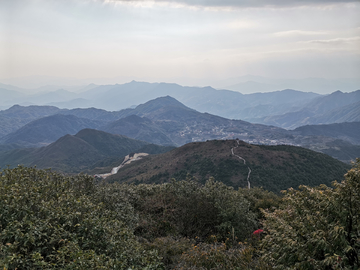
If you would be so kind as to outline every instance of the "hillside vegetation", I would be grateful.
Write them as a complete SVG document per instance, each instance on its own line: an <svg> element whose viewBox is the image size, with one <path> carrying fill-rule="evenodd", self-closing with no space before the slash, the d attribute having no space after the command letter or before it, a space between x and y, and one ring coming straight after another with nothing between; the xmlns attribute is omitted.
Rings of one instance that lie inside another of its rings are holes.
<svg viewBox="0 0 360 270"><path fill-rule="evenodd" d="M358 269L360 265L360 194L360 159L340 182L333 182L333 188L322 185L318 187L301 186L299 190L289 189L282 198L270 192L257 188L236 190L212 179L203 184L189 177L185 180L161 184L143 184L137 185L96 183L92 177L81 175L69 177L49 171L23 167L3 170L0 175L0 268L5 269L176 269L212 270L231 269L252 269L256 270L275 269L350 269Z"/></svg>
<svg viewBox="0 0 360 270"><path fill-rule="evenodd" d="M263 187L275 192L292 187L296 188L300 184L313 186L321 184L330 185L332 181L341 179L350 166L323 154L299 147L289 146L263 146L251 145L241 141L231 140L215 140L211 141L191 143L157 156L150 156L126 166L107 179L111 182L142 183L158 183L167 182L172 178L183 180L189 175L194 176L203 184L210 176L230 186L236 187L247 187L247 179L249 168L251 169L250 180L251 186ZM240 160L236 155L240 156L247 161ZM234 147L234 156L230 150Z"/></svg>

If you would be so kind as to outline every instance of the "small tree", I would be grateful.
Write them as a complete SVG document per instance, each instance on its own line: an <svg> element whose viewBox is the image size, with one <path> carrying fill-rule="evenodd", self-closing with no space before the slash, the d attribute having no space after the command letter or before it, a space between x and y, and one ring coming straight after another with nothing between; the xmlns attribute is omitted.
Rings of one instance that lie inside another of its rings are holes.
<svg viewBox="0 0 360 270"><path fill-rule="evenodd" d="M360 160L357 160L352 169L345 175L345 179L340 183L334 182L334 188L329 188L324 185L314 188L300 185L300 190L289 189L285 194L281 208L273 212L263 211L266 218L264 225L268 235L262 240L263 258L277 269L358 269L360 265L359 259L360 243Z"/></svg>

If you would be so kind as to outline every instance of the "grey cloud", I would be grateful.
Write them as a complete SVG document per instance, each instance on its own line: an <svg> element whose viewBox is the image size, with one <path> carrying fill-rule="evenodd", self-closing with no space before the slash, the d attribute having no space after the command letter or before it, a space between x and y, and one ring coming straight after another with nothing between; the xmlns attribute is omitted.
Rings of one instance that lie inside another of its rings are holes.
<svg viewBox="0 0 360 270"><path fill-rule="evenodd" d="M315 40L307 41L307 43L327 44L338 44L351 43L360 41L360 37L352 37L350 38L340 38L324 40Z"/></svg>
<svg viewBox="0 0 360 270"><path fill-rule="evenodd" d="M288 7L297 6L320 5L338 4L349 3L359 3L359 0L152 0L151 2L156 3L161 3L180 4L189 6L208 7L238 7L242 8L253 7ZM103 0L106 2L125 2L129 3L134 2L149 2L148 0Z"/></svg>

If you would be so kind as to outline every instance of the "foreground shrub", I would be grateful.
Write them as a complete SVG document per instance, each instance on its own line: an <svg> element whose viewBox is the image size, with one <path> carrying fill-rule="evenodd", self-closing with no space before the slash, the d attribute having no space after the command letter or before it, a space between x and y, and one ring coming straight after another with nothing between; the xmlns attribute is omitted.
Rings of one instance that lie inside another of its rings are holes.
<svg viewBox="0 0 360 270"><path fill-rule="evenodd" d="M264 270L271 269L268 265L261 261L259 259L254 248L250 246L246 246L241 243L234 245L230 248L227 247L226 243L220 243L216 242L212 244L202 243L192 246L192 249L182 255L181 260L175 269L211 269L215 270L230 269L253 269Z"/></svg>
<svg viewBox="0 0 360 270"><path fill-rule="evenodd" d="M210 179L203 185L199 184L195 179L189 179L185 181L174 181L160 185L141 185L134 187L137 191L137 198L134 203L134 207L139 214L139 225L135 231L136 235L146 238L151 241L156 238L169 236L169 235L192 238L198 237L200 241L204 241L211 235L216 235L220 241L227 238L230 232L240 239L246 239L256 227L256 222L254 213L249 210L250 204L241 193L222 183Z"/></svg>
<svg viewBox="0 0 360 270"><path fill-rule="evenodd" d="M132 207L124 201L114 201L124 206L123 210L116 210L114 206L101 190L96 187L91 177L83 175L72 177L66 177L50 171L40 170L32 168L18 167L14 169L4 169L0 176L0 267L6 269L125 269L129 268L140 269L162 269L162 265L155 251L147 251L136 241L132 231L125 218L129 218L132 214Z"/></svg>
<svg viewBox="0 0 360 270"><path fill-rule="evenodd" d="M264 212L266 218L264 224L268 235L262 240L263 258L277 269L360 269L360 159L353 167L345 176L345 180L340 183L334 182L334 188L330 188L323 185L316 188L301 186L299 191L291 189L285 193L284 202L281 208L273 212Z"/></svg>
<svg viewBox="0 0 360 270"><path fill-rule="evenodd" d="M153 242L145 244L150 250L157 250L159 255L162 259L162 261L167 269L173 269L178 264L182 257L182 255L189 251L192 247L195 241L187 238L179 238L168 236L168 237L157 238Z"/></svg>
<svg viewBox="0 0 360 270"><path fill-rule="evenodd" d="M262 188L256 187L254 187L250 189L245 188L243 189L239 189L239 191L244 197L246 199L250 202L250 211L254 212L256 215L257 220L260 220L264 218L264 216L262 212L261 213L261 209L267 209L271 211L279 207L281 203L281 196L279 196L272 192L265 190Z"/></svg>

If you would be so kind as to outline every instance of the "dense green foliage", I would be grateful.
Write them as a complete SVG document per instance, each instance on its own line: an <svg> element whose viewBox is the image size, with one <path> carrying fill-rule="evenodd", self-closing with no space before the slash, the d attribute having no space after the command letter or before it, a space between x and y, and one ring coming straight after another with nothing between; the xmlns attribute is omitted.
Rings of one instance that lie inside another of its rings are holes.
<svg viewBox="0 0 360 270"><path fill-rule="evenodd" d="M19 167L11 170L7 169L1 174L0 195L0 267L7 269L122 269L130 267L138 269L161 269L161 264L155 252L145 251L133 235L131 227L134 216L131 205L121 199L111 200L104 189L95 186L92 178L82 175L69 178L55 173L29 168Z"/></svg>
<svg viewBox="0 0 360 270"><path fill-rule="evenodd" d="M341 182L334 182L333 188L322 185L318 187L301 186L299 190L289 189L282 198L271 192L258 188L236 190L211 178L203 184L196 179L188 176L186 180L159 184L121 184L95 183L93 178L85 175L67 177L54 172L22 167L3 170L0 176L0 268L9 269L199 269L325 269L358 269L360 265L360 159Z"/></svg>
<svg viewBox="0 0 360 270"><path fill-rule="evenodd" d="M304 186L298 191L291 189L287 191L280 209L273 212L264 212L266 218L264 224L268 234L263 241L263 258L277 269L360 269L360 159L355 166L345 175L345 179L341 183L335 182L333 189L324 185L314 188Z"/></svg>
<svg viewBox="0 0 360 270"><path fill-rule="evenodd" d="M249 203L242 194L234 189L212 179L208 180L204 185L200 185L197 181L189 179L185 181L173 181L170 183L159 185L141 185L134 187L139 197L134 209L140 214L140 222L135 232L136 234L149 239L170 235L194 238L204 241L212 235L216 235L221 241L226 237L227 233L233 230L235 235L240 239L245 239L256 227L256 222L254 213L249 211Z"/></svg>

